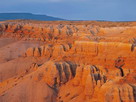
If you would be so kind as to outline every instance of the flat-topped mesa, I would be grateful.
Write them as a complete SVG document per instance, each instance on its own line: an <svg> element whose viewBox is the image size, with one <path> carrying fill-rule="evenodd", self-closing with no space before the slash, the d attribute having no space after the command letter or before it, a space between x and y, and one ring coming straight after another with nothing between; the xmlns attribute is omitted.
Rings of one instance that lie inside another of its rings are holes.
<svg viewBox="0 0 136 102"><path fill-rule="evenodd" d="M80 55L76 57L84 56L90 59L94 58L92 59L99 58L104 60L108 59L106 60L108 61L113 59L114 60L119 57L121 57L119 56L123 57L128 60L134 59L136 55L136 50L135 50L132 52L131 50L132 44L125 43L113 42L98 42L82 41L75 41L74 45L73 46L71 51L76 54L80 54ZM131 59L130 57L131 55Z"/></svg>
<svg viewBox="0 0 136 102"><path fill-rule="evenodd" d="M97 49L98 45L97 47L98 44L96 42L84 41L75 41L74 45L72 49L72 51L74 51L76 53L86 54L91 55L97 56L98 54L98 47Z"/></svg>
<svg viewBox="0 0 136 102"><path fill-rule="evenodd" d="M129 26L125 27L110 27L100 28L99 32L100 30L101 33L104 32L102 33L107 35L108 34L116 34L114 35L119 34L123 34L121 35L126 34L126 35L131 34L133 37L133 33L135 35L136 30L136 26L131 27Z"/></svg>
<svg viewBox="0 0 136 102"><path fill-rule="evenodd" d="M114 55L121 56L126 56L130 54L131 53L133 52L131 50L132 44L125 43L115 42L99 42L83 41L75 41L74 46L72 50L76 53L82 53L95 55L98 56L96 55L101 55L105 53L105 54L109 55L107 54L113 54L114 52Z"/></svg>

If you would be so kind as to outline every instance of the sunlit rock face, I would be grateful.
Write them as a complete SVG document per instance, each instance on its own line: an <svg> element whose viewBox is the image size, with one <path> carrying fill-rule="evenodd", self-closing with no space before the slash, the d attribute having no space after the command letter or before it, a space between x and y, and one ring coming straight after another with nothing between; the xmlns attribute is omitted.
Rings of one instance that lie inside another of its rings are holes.
<svg viewBox="0 0 136 102"><path fill-rule="evenodd" d="M12 21L6 21L0 22L0 102L135 102L136 100L136 47L136 22L108 22L86 21L54 21L46 22L40 21L18 20Z"/></svg>

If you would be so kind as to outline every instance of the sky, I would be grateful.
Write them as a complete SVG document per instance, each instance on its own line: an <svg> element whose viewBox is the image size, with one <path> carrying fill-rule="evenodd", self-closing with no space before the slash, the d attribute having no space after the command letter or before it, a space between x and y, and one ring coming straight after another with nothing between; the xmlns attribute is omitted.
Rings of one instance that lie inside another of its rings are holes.
<svg viewBox="0 0 136 102"><path fill-rule="evenodd" d="M116 21L136 21L136 0L0 0L0 13L10 13L14 12L14 13L18 12L40 14L52 16L70 20L97 20Z"/></svg>

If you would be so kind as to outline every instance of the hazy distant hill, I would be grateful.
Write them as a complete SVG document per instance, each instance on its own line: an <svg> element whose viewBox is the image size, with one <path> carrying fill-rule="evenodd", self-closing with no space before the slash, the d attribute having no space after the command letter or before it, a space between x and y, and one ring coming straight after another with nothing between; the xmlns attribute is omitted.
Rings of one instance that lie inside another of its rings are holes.
<svg viewBox="0 0 136 102"><path fill-rule="evenodd" d="M45 15L41 15L29 13L0 13L0 21L9 20L19 19L23 19L36 20L49 21L63 20L65 20L60 18L54 17L53 17Z"/></svg>

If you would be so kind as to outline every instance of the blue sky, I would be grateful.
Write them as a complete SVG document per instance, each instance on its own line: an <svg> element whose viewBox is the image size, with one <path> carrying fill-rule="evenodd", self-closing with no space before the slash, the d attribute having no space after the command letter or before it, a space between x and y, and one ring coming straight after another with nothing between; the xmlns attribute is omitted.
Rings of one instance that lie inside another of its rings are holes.
<svg viewBox="0 0 136 102"><path fill-rule="evenodd" d="M6 12L23 12L39 14L44 14L56 17L58 17L71 20L99 20L118 21L136 21L136 0L21 0L1 0L0 3L0 11L1 13Z"/></svg>

